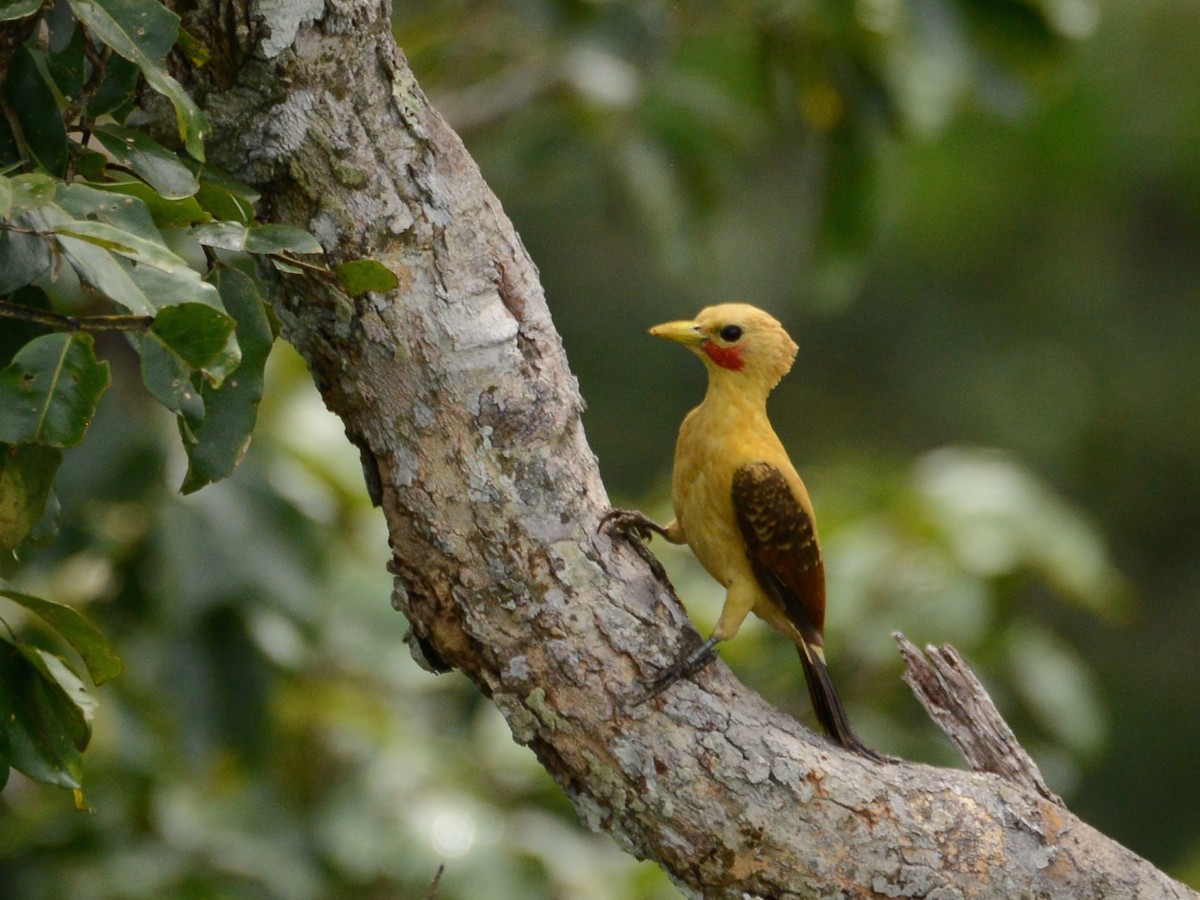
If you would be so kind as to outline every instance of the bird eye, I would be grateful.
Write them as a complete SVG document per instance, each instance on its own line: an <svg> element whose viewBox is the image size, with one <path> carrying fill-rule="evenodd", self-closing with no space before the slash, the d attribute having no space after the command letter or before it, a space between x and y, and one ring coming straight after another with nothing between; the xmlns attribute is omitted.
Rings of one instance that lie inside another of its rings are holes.
<svg viewBox="0 0 1200 900"><path fill-rule="evenodd" d="M720 330L719 334L722 339L729 343L733 343L740 339L743 334L743 329L737 325L732 324L724 327Z"/></svg>

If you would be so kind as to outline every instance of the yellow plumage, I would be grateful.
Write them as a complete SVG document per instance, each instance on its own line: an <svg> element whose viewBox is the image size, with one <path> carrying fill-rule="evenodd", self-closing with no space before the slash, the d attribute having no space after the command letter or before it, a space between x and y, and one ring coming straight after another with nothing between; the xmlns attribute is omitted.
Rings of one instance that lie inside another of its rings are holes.
<svg viewBox="0 0 1200 900"><path fill-rule="evenodd" d="M687 543L706 570L727 589L725 605L708 642L656 679L651 696L706 663L716 642L733 638L751 610L785 635L798 647L817 717L827 732L843 746L878 759L853 734L824 664L823 637L825 599L824 572L811 500L766 414L767 395L792 366L798 348L775 318L747 304L724 304L703 309L694 320L665 323L650 330L653 335L684 344L702 360L708 372L708 388L703 402L688 414L681 427L675 451L672 497L676 519L663 529L638 514L618 513L618 520L631 531L654 530L674 543Z"/></svg>

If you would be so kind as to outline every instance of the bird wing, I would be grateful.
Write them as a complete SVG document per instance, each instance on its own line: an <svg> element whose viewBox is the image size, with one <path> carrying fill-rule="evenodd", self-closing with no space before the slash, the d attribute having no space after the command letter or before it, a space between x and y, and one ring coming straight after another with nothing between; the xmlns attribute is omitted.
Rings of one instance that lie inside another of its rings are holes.
<svg viewBox="0 0 1200 900"><path fill-rule="evenodd" d="M733 475L732 496L735 513L756 576L768 595L778 600L787 616L809 643L822 647L825 604L825 580L823 563L812 517L793 492L783 472L767 462L754 462L739 467Z"/></svg>

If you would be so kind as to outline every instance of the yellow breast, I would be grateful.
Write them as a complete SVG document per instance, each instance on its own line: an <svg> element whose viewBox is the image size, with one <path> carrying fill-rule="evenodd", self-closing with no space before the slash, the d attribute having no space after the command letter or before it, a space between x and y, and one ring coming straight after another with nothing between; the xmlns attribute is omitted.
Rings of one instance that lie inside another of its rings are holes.
<svg viewBox="0 0 1200 900"><path fill-rule="evenodd" d="M784 472L799 500L811 514L811 505L804 487L766 416L765 404L734 395L710 392L703 403L689 414L681 427L675 453L672 493L675 515L694 554L713 578L726 587L739 575L751 576L751 569L733 507L732 486L734 471L748 463L762 461L770 463Z"/></svg>

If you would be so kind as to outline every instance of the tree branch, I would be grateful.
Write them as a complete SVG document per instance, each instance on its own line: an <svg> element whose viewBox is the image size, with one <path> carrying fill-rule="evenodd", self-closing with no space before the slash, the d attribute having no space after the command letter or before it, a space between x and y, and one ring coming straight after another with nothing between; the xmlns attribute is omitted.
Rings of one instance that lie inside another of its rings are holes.
<svg viewBox="0 0 1200 900"><path fill-rule="evenodd" d="M153 322L153 316L131 315L119 315L69 316L0 299L0 317L6 317L44 326L55 330L71 332L81 331L93 333L116 331L146 331Z"/></svg>
<svg viewBox="0 0 1200 900"><path fill-rule="evenodd" d="M997 710L983 685L962 659L955 648L949 645L938 648L927 646L925 656L898 631L893 634L906 667L904 679L926 710L958 748L973 771L993 773L1013 783L1032 790L1046 799L1061 805L1063 800L1049 790L1036 764L1017 741L1015 735Z"/></svg>
<svg viewBox="0 0 1200 900"><path fill-rule="evenodd" d="M608 831L625 851L660 863L687 893L712 897L883 896L1195 896L1038 793L990 775L912 765L877 765L840 751L738 684L720 662L642 707L630 708L644 680L677 655L691 628L678 602L629 544L596 531L608 501L580 423L581 399L554 330L534 265L458 138L429 106L392 39L385 6L359 0L328 3L319 21L266 21L268 27L227 33L226 21L250 21L246 2L202 0L186 27L221 54L210 68L235 78L231 86L206 85L213 160L261 188L270 218L310 228L334 262L369 255L382 260L401 280L395 293L349 299L319 279L289 276L275 305L287 337L306 357L328 406L341 417L389 524L395 603L418 636L497 703L518 742L531 746L590 827ZM239 46L261 32L273 43Z"/></svg>

